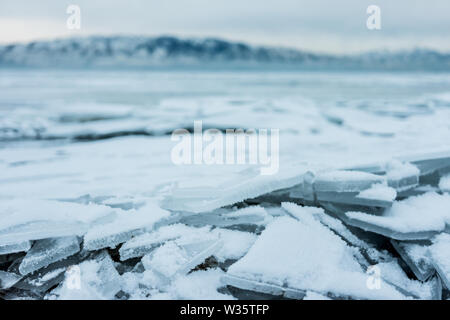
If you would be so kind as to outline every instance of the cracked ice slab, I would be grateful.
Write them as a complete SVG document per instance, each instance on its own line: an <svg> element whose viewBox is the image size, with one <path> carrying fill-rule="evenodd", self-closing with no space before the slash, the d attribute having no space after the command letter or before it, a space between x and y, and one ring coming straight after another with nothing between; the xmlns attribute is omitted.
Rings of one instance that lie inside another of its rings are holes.
<svg viewBox="0 0 450 320"><path fill-rule="evenodd" d="M331 171L319 174L314 182L315 195L318 201L325 201L337 203L341 203L377 207L387 207L391 206L393 201L397 196L395 189L387 186L386 178L382 176L360 171Z"/></svg>
<svg viewBox="0 0 450 320"><path fill-rule="evenodd" d="M450 195L446 194L441 195L433 192L430 192L425 194L408 198L404 200L395 202L392 207L385 210L380 217L362 212L349 212L345 213L348 223L368 231L379 233L388 237L400 240L428 239L437 233L444 231L450 223Z"/></svg>
<svg viewBox="0 0 450 320"><path fill-rule="evenodd" d="M146 270L151 270L167 279L171 279L177 275L184 275L201 263L207 258L219 251L223 244L222 240L215 236L211 235L210 239L203 239L196 237L192 238L182 238L168 242L142 258L142 262Z"/></svg>
<svg viewBox="0 0 450 320"><path fill-rule="evenodd" d="M266 225L271 219L271 217L262 206L250 206L248 207L236 210L218 209L212 212L195 214L186 214L181 217L180 222L187 224L187 225L200 226L210 225L218 227L227 227L239 225Z"/></svg>
<svg viewBox="0 0 450 320"><path fill-rule="evenodd" d="M210 232L210 227L196 228L180 224L175 224L173 225L163 226L159 229L142 234L135 237L123 244L119 251L121 260L124 261L132 258L144 256L163 244L168 241L177 239L183 237L189 237L206 234Z"/></svg>
<svg viewBox="0 0 450 320"><path fill-rule="evenodd" d="M83 205L75 203L63 202L50 200L22 199L0 201L0 245L16 244L20 242L31 240L78 235L84 234L92 224L104 222L110 219L114 216L114 210L106 206L94 204Z"/></svg>
<svg viewBox="0 0 450 320"><path fill-rule="evenodd" d="M92 259L83 262L68 269L65 274L65 278L63 282L46 297L50 299L55 298L63 300L86 300L113 299L117 293L122 289L122 279L117 271L111 258L107 252L103 251Z"/></svg>
<svg viewBox="0 0 450 320"><path fill-rule="evenodd" d="M173 194L165 198L162 203L162 208L170 210L197 213L212 211L219 208L237 203L247 199L251 199L274 191L292 187L302 182L305 169L300 166L284 166L279 172L273 175L260 175L259 170L247 170L238 178L229 180L231 181L215 188L213 187L203 188L199 187L193 188L178 188L173 190Z"/></svg>
<svg viewBox="0 0 450 320"><path fill-rule="evenodd" d="M435 267L446 288L450 289L450 234L440 234L433 239L433 243L429 248L434 267Z"/></svg>
<svg viewBox="0 0 450 320"><path fill-rule="evenodd" d="M79 242L77 237L62 237L60 238L53 238L36 241L33 246L23 259L18 269L21 275L26 275L49 265L57 261L62 260L80 251L80 247Z"/></svg>
<svg viewBox="0 0 450 320"><path fill-rule="evenodd" d="M390 261L381 263L375 265L378 269L383 280L392 285L399 291L408 296L416 299L433 300L440 300L442 293L442 286L440 281L436 276L430 280L425 282L409 279L395 259Z"/></svg>
<svg viewBox="0 0 450 320"><path fill-rule="evenodd" d="M141 208L118 213L113 221L105 224L95 226L86 233L84 237L84 247L88 250L96 250L108 247L113 248L119 244L125 242L133 237L153 228L156 223L170 216L169 212L152 203L149 203Z"/></svg>
<svg viewBox="0 0 450 320"><path fill-rule="evenodd" d="M398 241L391 239L390 241L403 260L409 267L417 278L422 281L425 281L431 277L435 273L435 269L432 263L431 258L428 251L431 242L427 241Z"/></svg>
<svg viewBox="0 0 450 320"><path fill-rule="evenodd" d="M4 245L0 245L0 255L2 255L20 252L27 252L31 247L31 242L29 241L25 241L17 243Z"/></svg>
<svg viewBox="0 0 450 320"><path fill-rule="evenodd" d="M281 291L278 295L285 295L288 290L299 293L310 290L323 294L331 293L336 296L349 297L360 299L402 299L406 297L390 285L383 282L380 290L371 290L366 286L367 276L354 256L354 250L350 247L339 237L319 222L310 217L300 221L295 220L289 217L279 217L268 225L246 255L230 267L224 280L226 284L248 290L249 286L242 283L251 283L255 291L264 290L270 286Z"/></svg>
<svg viewBox="0 0 450 320"><path fill-rule="evenodd" d="M23 277L19 275L11 272L7 272L3 271L0 270L0 289L8 289L15 285L15 284Z"/></svg>

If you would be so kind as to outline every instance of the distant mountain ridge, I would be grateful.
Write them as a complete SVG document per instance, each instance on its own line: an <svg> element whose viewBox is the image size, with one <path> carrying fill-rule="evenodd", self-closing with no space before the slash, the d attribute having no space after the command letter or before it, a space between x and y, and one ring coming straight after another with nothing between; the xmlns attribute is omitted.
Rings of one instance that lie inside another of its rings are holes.
<svg viewBox="0 0 450 320"><path fill-rule="evenodd" d="M269 67L308 69L341 70L347 69L364 70L368 69L379 70L450 70L450 54L440 53L436 51L420 49L398 52L374 52L356 55L340 56L313 53L294 49L254 46L239 42L234 42L211 38L199 39L182 39L170 36L152 37L117 36L93 36L85 38L71 38L48 41L39 41L21 44L0 45L0 67L105 68L134 68L183 67L205 68L212 67L260 68Z"/></svg>

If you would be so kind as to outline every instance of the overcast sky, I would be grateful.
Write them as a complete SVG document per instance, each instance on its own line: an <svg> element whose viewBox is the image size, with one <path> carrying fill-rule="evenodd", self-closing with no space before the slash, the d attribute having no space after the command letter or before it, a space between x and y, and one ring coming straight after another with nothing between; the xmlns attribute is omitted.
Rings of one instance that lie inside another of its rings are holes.
<svg viewBox="0 0 450 320"><path fill-rule="evenodd" d="M0 0L0 43L18 42L67 36L82 36L97 34L176 35L187 37L197 37L210 36L265 45L278 45L322 52L354 52L375 49L399 49L415 47L426 47L450 52L450 0L251 0L128 0L124 1L92 0L42 0L38 1L22 0ZM67 16L66 9L69 4L79 5L81 9L81 30L68 30L66 26ZM367 15L366 10L371 3L381 7L381 30L367 30L366 25Z"/></svg>

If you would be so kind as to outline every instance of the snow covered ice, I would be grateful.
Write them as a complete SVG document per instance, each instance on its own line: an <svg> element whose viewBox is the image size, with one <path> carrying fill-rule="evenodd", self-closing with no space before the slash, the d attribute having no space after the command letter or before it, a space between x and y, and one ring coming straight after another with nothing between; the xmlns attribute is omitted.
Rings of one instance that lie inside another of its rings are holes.
<svg viewBox="0 0 450 320"><path fill-rule="evenodd" d="M59 70L8 70L0 72L0 299L260 299L265 298L314 299L439 299L449 296L450 208L450 127L450 77L446 74L423 73L413 77L405 73L298 72L204 71ZM275 175L260 176L260 166L248 163L235 165L176 165L171 160L171 131L180 128L191 130L196 120L202 120L205 129L280 129L279 170Z"/></svg>

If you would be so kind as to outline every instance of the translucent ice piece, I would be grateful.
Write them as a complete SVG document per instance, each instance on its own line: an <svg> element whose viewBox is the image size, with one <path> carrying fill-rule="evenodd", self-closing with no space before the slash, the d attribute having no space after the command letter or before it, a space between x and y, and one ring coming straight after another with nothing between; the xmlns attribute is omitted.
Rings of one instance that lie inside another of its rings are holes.
<svg viewBox="0 0 450 320"><path fill-rule="evenodd" d="M0 289L8 289L10 288L18 282L18 281L23 277L17 274L3 271L1 271L0 269Z"/></svg>
<svg viewBox="0 0 450 320"><path fill-rule="evenodd" d="M121 260L123 261L137 257L141 257L149 253L167 241L177 239L183 236L185 237L191 235L208 233L210 229L209 227L201 228L195 228L180 224L176 224L174 225L164 226L158 229L135 237L123 244L119 251Z"/></svg>
<svg viewBox="0 0 450 320"><path fill-rule="evenodd" d="M19 267L19 272L23 275L33 272L72 255L80 251L80 247L79 242L77 237L64 237L60 238L53 238L36 241L34 245L23 259Z"/></svg>
<svg viewBox="0 0 450 320"><path fill-rule="evenodd" d="M47 272L37 272L33 274L26 277L16 284L15 287L20 289L37 292L41 292L42 293L47 291L51 288L54 287L62 281L63 281L66 269L65 267L61 267Z"/></svg>
<svg viewBox="0 0 450 320"><path fill-rule="evenodd" d="M443 282L443 283L448 290L450 290L450 234L440 234L433 239L433 245L429 248L430 252L432 261L435 268Z"/></svg>
<svg viewBox="0 0 450 320"><path fill-rule="evenodd" d="M228 269L226 274L239 281L231 283L226 276L225 283L242 288L239 282L245 280L255 285L271 285L283 292L287 289L293 292L304 292L309 290L323 294L331 293L335 296L363 299L401 299L405 297L393 287L386 283L382 283L380 290L370 290L367 284L367 276L354 256L354 251L339 237L318 221L307 218L301 221L297 221L289 217L279 217L268 225L245 256L239 260Z"/></svg>
<svg viewBox="0 0 450 320"><path fill-rule="evenodd" d="M75 203L46 200L27 200L22 199L16 200L0 201L0 245L13 244L24 241L84 234L91 224L100 223L108 220L114 215L114 211L109 207L95 204L83 205Z"/></svg>
<svg viewBox="0 0 450 320"><path fill-rule="evenodd" d="M205 259L214 254L222 247L222 241L218 239L204 241L181 240L169 241L149 254L143 257L142 262L146 269L154 271L168 279L172 278L176 275L186 274L196 266L202 263Z"/></svg>
<svg viewBox="0 0 450 320"><path fill-rule="evenodd" d="M427 282L422 282L415 280L410 280L398 264L396 260L391 261L378 264L376 266L379 270L381 276L383 280L392 285L398 290L404 294L408 296L412 297L416 299L422 299L429 300L440 299L441 293L439 289L439 284L436 283L437 279L432 280Z"/></svg>
<svg viewBox="0 0 450 320"><path fill-rule="evenodd" d="M250 174L243 173L239 179L235 179L229 182L215 188L205 188L200 193L198 187L192 190L189 188L176 189L172 195L165 198L162 204L162 207L169 210L191 212L196 213L212 211L218 208L240 202L247 199L252 199L270 192L291 187L300 183L305 170L301 167L283 166L277 174L271 175L262 175L256 170Z"/></svg>
<svg viewBox="0 0 450 320"><path fill-rule="evenodd" d="M447 150L443 152L439 152L418 154L405 157L402 160L408 161L417 167L420 171L421 175L429 174L437 170L445 168L450 166L450 154Z"/></svg>
<svg viewBox="0 0 450 320"><path fill-rule="evenodd" d="M119 244L124 242L130 239L134 236L143 233L147 229L152 229L155 224L165 218L169 217L170 213L167 211L160 208L156 204L150 203L136 210L131 210L118 213L116 217L112 222L95 226L88 231L84 237L84 245L87 250L96 250L108 247L114 248Z"/></svg>
<svg viewBox="0 0 450 320"><path fill-rule="evenodd" d="M113 299L117 292L121 291L122 285L122 279L114 266L114 264L107 252L102 251L98 256L90 260L85 261L80 264L73 266L66 271L64 282L59 285L56 289L51 292L51 296L63 300L105 299Z"/></svg>
<svg viewBox="0 0 450 320"><path fill-rule="evenodd" d="M24 252L28 251L31 247L31 242L29 241L24 241L18 243L6 245L0 245L0 255L2 255L20 252Z"/></svg>
<svg viewBox="0 0 450 320"><path fill-rule="evenodd" d="M385 182L385 178L381 176L369 173L357 171L331 171L329 172L325 172L317 175L314 185L316 192L360 192L364 190L369 189L373 184L377 184Z"/></svg>
<svg viewBox="0 0 450 320"><path fill-rule="evenodd" d="M428 251L431 242L427 241L398 241L391 239L391 242L393 246L397 251L401 257L413 272L416 277L421 281L425 281L431 277L435 273L435 269L433 265L430 257Z"/></svg>
<svg viewBox="0 0 450 320"><path fill-rule="evenodd" d="M220 227L228 227L238 225L264 225L272 219L263 208L259 206L251 206L246 208L236 210L218 209L212 212L187 215L181 216L180 222L188 225L201 226L210 225Z"/></svg>
<svg viewBox="0 0 450 320"><path fill-rule="evenodd" d="M216 253L214 255L220 263L230 259L234 260L240 258L245 255L256 240L257 236L252 233L232 230L216 228L217 229L212 230L212 234L217 234L219 238L223 240L223 245L221 249Z"/></svg>
<svg viewBox="0 0 450 320"><path fill-rule="evenodd" d="M422 195L395 202L392 207L388 209L380 216L371 215L361 212L346 212L349 224L399 240L404 240L425 239L429 238L438 232L445 231L446 225L450 225L450 212L448 209L450 206L450 195L447 194L441 195L431 192Z"/></svg>
<svg viewBox="0 0 450 320"><path fill-rule="evenodd" d="M399 192L405 191L412 188L416 187L418 185L419 181L420 170L415 166L409 163L403 163L397 160L394 160L389 162L386 166L386 174L389 187L395 188Z"/></svg>

